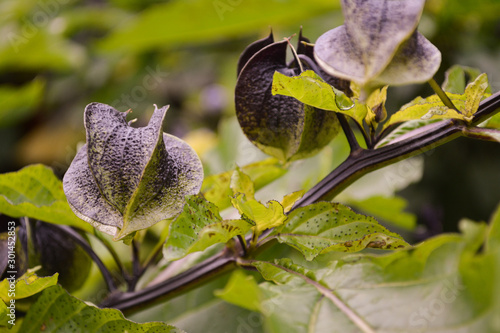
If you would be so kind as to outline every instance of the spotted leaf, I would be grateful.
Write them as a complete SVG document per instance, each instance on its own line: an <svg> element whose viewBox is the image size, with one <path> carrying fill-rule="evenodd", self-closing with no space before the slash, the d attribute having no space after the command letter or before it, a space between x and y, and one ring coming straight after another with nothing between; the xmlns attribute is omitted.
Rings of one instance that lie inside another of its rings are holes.
<svg viewBox="0 0 500 333"><path fill-rule="evenodd" d="M247 233L253 225L252 222L241 220L223 220L219 214L218 208L200 195L186 197L187 203L184 207L183 212L170 224L170 233L163 251L164 257L168 260L176 260L181 258L192 252L201 251L217 243L225 243L237 235L243 235Z"/></svg>
<svg viewBox="0 0 500 333"><path fill-rule="evenodd" d="M356 252L368 247L372 248L389 249L402 248L408 245L400 236L387 230L373 218L356 213L349 208L338 203L320 202L315 204L296 209L290 213L285 224L277 229L275 235L279 242L288 244L301 252L307 260L312 260L318 255L332 251Z"/></svg>

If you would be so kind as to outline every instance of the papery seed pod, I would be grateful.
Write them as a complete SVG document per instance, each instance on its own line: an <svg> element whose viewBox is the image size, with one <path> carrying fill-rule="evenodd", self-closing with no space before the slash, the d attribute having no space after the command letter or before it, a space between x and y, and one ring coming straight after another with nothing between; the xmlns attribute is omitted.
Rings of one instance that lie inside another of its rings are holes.
<svg viewBox="0 0 500 333"><path fill-rule="evenodd" d="M402 1L378 0L342 0L343 11L345 18L345 24L334 29L328 31L319 37L315 44L314 51L315 59L324 71L332 75L357 83L362 89L362 100L368 97L372 91L385 85L400 85L424 82L432 78L438 69L441 61L441 55L438 49L416 30L426 0Z"/></svg>
<svg viewBox="0 0 500 333"><path fill-rule="evenodd" d="M78 290L86 281L92 265L92 261L86 252L69 237L51 224L38 221L33 224L32 234L33 242L33 252L30 258L30 264L32 268L35 265L42 265L41 269L36 273L41 276L47 276L59 273L58 281L66 290L71 291Z"/></svg>
<svg viewBox="0 0 500 333"><path fill-rule="evenodd" d="M295 76L300 74L300 69L292 64L287 65L286 58L288 44L287 40L272 43L272 33L269 37L251 44L242 54L238 68L241 68L235 90L235 96L236 114L243 131L250 141L266 153L286 162L308 157L315 154L335 137L339 131L339 124L335 113L318 109L305 105L294 98L281 95L273 96L271 91L273 76L276 71L289 76ZM249 59L244 66L240 65L245 59Z"/></svg>
<svg viewBox="0 0 500 333"><path fill-rule="evenodd" d="M146 127L134 128L125 120L127 113L120 112L108 105L97 103L91 103L86 107L84 116L87 142L78 152L63 179L63 187L69 203L75 214L101 231L115 236L115 240L121 239L132 232L149 227L162 220L174 217L181 211L185 203L184 196L198 193L203 179L203 170L199 158L188 144L176 137L163 133L162 128L167 106L160 109L156 108L152 117Z"/></svg>

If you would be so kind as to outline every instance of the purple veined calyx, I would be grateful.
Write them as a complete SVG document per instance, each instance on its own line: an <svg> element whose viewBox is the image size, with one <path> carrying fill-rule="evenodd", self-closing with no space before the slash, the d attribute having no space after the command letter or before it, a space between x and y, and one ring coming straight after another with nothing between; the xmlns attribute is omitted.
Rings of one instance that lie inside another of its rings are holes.
<svg viewBox="0 0 500 333"><path fill-rule="evenodd" d="M158 109L155 104L155 110L147 126L136 128L130 126L133 121L126 122L127 112L121 112L108 105L99 103L91 103L85 108L84 117L87 142L77 153L63 179L63 188L70 206L76 215L101 231L114 236L115 240L122 239L135 231L147 228L163 220L172 218L181 212L185 202L184 196L199 193L203 179L203 168L197 155L187 143L176 137L163 132L162 127L168 106Z"/></svg>

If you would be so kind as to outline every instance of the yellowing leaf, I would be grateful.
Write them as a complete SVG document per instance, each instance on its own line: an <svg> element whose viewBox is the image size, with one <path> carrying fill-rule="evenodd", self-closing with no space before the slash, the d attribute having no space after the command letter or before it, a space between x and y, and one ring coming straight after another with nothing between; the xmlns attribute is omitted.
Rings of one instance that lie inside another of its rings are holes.
<svg viewBox="0 0 500 333"><path fill-rule="evenodd" d="M405 121L418 119L421 120L444 119L456 119L465 120L464 115L452 109L447 108L442 102L437 95L432 95L432 96L425 98L418 97L411 102L402 107L401 110L392 115L390 119L383 125L383 130L392 125ZM450 98L456 107L460 110L464 109L465 99L465 95L447 94Z"/></svg>
<svg viewBox="0 0 500 333"><path fill-rule="evenodd" d="M255 191L253 183L249 176L242 171L239 167L236 167L231 177L231 181L230 186L234 194L241 193L245 195L249 199L253 199Z"/></svg>
<svg viewBox="0 0 500 333"><path fill-rule="evenodd" d="M352 108L353 104L345 94L324 81L313 71L308 70L303 72L298 76L291 77L277 72L274 73L272 89L273 96L277 94L293 97L304 103L321 109L339 112Z"/></svg>
<svg viewBox="0 0 500 333"><path fill-rule="evenodd" d="M468 84L465 90L465 95L466 99L464 107L463 112L466 118L471 118L477 110L481 101L484 97L485 93L489 86L488 81L487 75L484 73L477 77L474 81Z"/></svg>
<svg viewBox="0 0 500 333"><path fill-rule="evenodd" d="M458 65L454 65L447 70L445 74L445 79L442 85L442 89L449 93L462 94L465 92L466 84L466 78L468 78L472 81L476 79L481 73L478 69L473 68L465 66Z"/></svg>
<svg viewBox="0 0 500 333"><path fill-rule="evenodd" d="M387 97L387 90L388 86L384 86L383 88L377 89L371 93L366 102L368 112L365 119L366 123L371 124L374 128L379 123L385 120L387 116L387 112L385 104Z"/></svg>
<svg viewBox="0 0 500 333"><path fill-rule="evenodd" d="M268 202L267 206L254 199L247 200L243 194L238 194L231 200L233 205L240 213L243 219L251 221L255 223L256 234L260 234L264 230L276 227L282 225L286 218L283 207L279 202L272 200Z"/></svg>
<svg viewBox="0 0 500 333"><path fill-rule="evenodd" d="M231 170L219 174L211 175L205 178L202 185L201 192L207 200L215 204L221 210L230 206L232 201L230 199L234 194L230 187L232 176L235 170ZM249 176L253 182L254 190L258 190L285 174L287 171L279 161L275 158L269 158L264 160L246 165L247 166L240 167L240 170Z"/></svg>
<svg viewBox="0 0 500 333"><path fill-rule="evenodd" d="M297 200L299 200L304 195L306 191L305 190L301 190L289 194L284 197L281 203L284 209L285 214L286 213L290 211Z"/></svg>

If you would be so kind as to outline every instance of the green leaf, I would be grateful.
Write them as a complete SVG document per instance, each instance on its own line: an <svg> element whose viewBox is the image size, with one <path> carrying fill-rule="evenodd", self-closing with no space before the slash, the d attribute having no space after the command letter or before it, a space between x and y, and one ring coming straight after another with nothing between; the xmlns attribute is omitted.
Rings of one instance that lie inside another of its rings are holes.
<svg viewBox="0 0 500 333"><path fill-rule="evenodd" d="M260 262L250 262L268 281L259 285L264 296L262 306L272 307L273 311L266 316L264 325L274 332L431 332L498 332L498 311L500 302L496 295L500 292L499 283L498 252L478 253L478 240L484 240L484 224L474 225L469 222L462 226L463 235L449 234L430 239L412 248L381 256L362 254L347 256L342 259L335 260L320 268L315 265L300 266L285 258L274 263Z"/></svg>
<svg viewBox="0 0 500 333"><path fill-rule="evenodd" d="M0 327L9 325L8 322L10 320L12 319L7 315L9 314L9 310L7 306L4 302L0 302Z"/></svg>
<svg viewBox="0 0 500 333"><path fill-rule="evenodd" d="M0 86L0 99L2 102L0 108L0 128L3 128L15 125L24 120L33 114L41 100L43 96L44 86L44 82L40 80L36 79L19 88Z"/></svg>
<svg viewBox="0 0 500 333"><path fill-rule="evenodd" d="M291 77L275 71L273 78L272 91L273 96L277 94L293 97L305 104L321 109L343 113L351 115L348 111L355 105L345 94L327 83L312 70L306 70L298 76Z"/></svg>
<svg viewBox="0 0 500 333"><path fill-rule="evenodd" d="M416 226L416 216L412 214L403 211L407 205L407 201L400 197L373 196L363 200L349 200L348 203L364 212L365 214L376 217L392 224L408 230L414 230Z"/></svg>
<svg viewBox="0 0 500 333"><path fill-rule="evenodd" d="M27 36L25 28L29 29L23 23L16 29L6 32L5 39L6 42L0 47L0 70L12 70L21 69L24 71L34 70L32 71L47 70L63 72L83 65L86 58L80 46L67 40L63 39L61 35L46 31L46 29L39 29L35 25L36 31L33 35L30 31Z"/></svg>
<svg viewBox="0 0 500 333"><path fill-rule="evenodd" d="M478 108L481 101L485 96L485 93L489 86L487 74L483 73L477 77L474 81L468 84L465 90L466 101L465 102L464 108L462 111L466 118L471 118Z"/></svg>
<svg viewBox="0 0 500 333"><path fill-rule="evenodd" d="M62 224L76 227L89 232L93 231L92 227L74 215L67 202L63 190L61 181L56 177L51 169L41 164L26 167L16 172L6 173L0 175L0 213L13 217L20 217L25 216L56 224Z"/></svg>
<svg viewBox="0 0 500 333"><path fill-rule="evenodd" d="M226 172L206 177L201 188L201 192L207 200L213 203L221 209L228 208L231 204L231 196L234 194L230 187L232 176L235 170L231 170ZM240 170L249 176L253 183L254 189L256 191L284 175L287 171L277 159L273 158L269 158L262 161L249 164L240 168Z"/></svg>
<svg viewBox="0 0 500 333"><path fill-rule="evenodd" d="M255 223L255 229L257 234L259 234L264 230L276 227L282 225L287 218L284 212L284 208L279 202L272 200L267 203L267 206L254 199L247 200L243 194L238 194L231 199L233 205L240 213L243 219Z"/></svg>
<svg viewBox="0 0 500 333"><path fill-rule="evenodd" d="M488 290L483 291L486 293L485 298L491 297L494 300L491 309L490 313L495 315L491 320L491 325L498 331L500 328L500 322L495 314L498 314L500 310L500 285L498 282L500 275L500 206L498 206L490 220L488 233L485 246L486 252L490 259L489 265L486 267L491 269L495 278L496 283L493 286L491 294ZM484 274L491 274L488 270ZM478 286L480 289L481 285L479 281Z"/></svg>
<svg viewBox="0 0 500 333"><path fill-rule="evenodd" d="M171 223L169 236L164 246L163 256L168 260L176 260L181 258L192 252L201 251L217 243L225 243L237 235L245 235L253 225L252 222L244 220L224 220L220 217L218 208L213 204L205 200L202 196L186 196L186 203L181 214Z"/></svg>
<svg viewBox="0 0 500 333"><path fill-rule="evenodd" d="M473 81L481 74L480 70L473 68L465 66L458 65L454 65L447 70L445 74L445 79L442 85L443 90L450 93L458 94L462 94L465 92L466 84L466 75L469 79L469 81Z"/></svg>
<svg viewBox="0 0 500 333"><path fill-rule="evenodd" d="M15 293L14 297L9 296L9 282L6 278L0 282L0 298L3 302L8 303L12 299L21 299L29 297L38 293L49 287L53 286L57 284L58 277L57 273L52 276L46 277L39 277L35 274L36 268L29 270L19 278L15 282Z"/></svg>
<svg viewBox="0 0 500 333"><path fill-rule="evenodd" d="M198 193L203 180L203 171L201 162L192 148L185 142L174 136L163 133L162 128L168 106L159 109L155 106L154 112L147 126L140 128L133 128L126 120L127 112L123 113L108 105L97 103L90 103L85 109L84 113L87 142L78 152L65 175L63 181L64 190L71 207L75 214L99 230L114 236L114 240L119 240L136 231L147 228L163 220L172 218L179 214L184 204L184 196Z"/></svg>
<svg viewBox="0 0 500 333"><path fill-rule="evenodd" d="M260 312L264 311L261 307L262 296L257 283L254 277L250 275L246 275L242 270L237 270L232 273L230 278L223 290L216 290L214 294L225 301L230 303L252 311Z"/></svg>
<svg viewBox="0 0 500 333"><path fill-rule="evenodd" d="M290 213L286 224L276 230L276 237L279 242L288 244L301 252L309 261L321 254L332 251L353 252L359 251L368 247L384 249L393 249L405 247L409 245L398 235L389 231L372 218L354 212L349 208L337 203L322 202L296 209Z"/></svg>
<svg viewBox="0 0 500 333"><path fill-rule="evenodd" d="M486 245L486 249L496 251L497 249L500 250L500 204L496 209L492 216L490 223L490 226L487 239Z"/></svg>
<svg viewBox="0 0 500 333"><path fill-rule="evenodd" d="M392 115L390 119L383 125L383 130L394 124L411 120L453 119L465 120L464 115L446 107L437 95L433 95L426 98L418 97L409 103L403 106L401 110ZM465 106L465 95L449 94L448 95L458 110L463 110Z"/></svg>
<svg viewBox="0 0 500 333"><path fill-rule="evenodd" d="M61 287L57 285L45 290L35 304L31 306L21 327L21 332L71 332L77 329L84 329L89 332L142 332L181 332L181 331L169 325L159 322L153 322L140 324L127 320L120 311L113 309L100 309L94 306L85 304L84 302L75 298L70 295Z"/></svg>
<svg viewBox="0 0 500 333"><path fill-rule="evenodd" d="M493 116L485 121L481 126L484 126L491 129L500 129L500 113L498 113Z"/></svg>
<svg viewBox="0 0 500 333"><path fill-rule="evenodd" d="M177 45L197 43L207 43L227 38L238 37L253 31L260 30L264 27L281 23L290 24L302 21L306 18L338 8L338 3L326 0L315 0L309 1L306 6L301 0L290 0L285 3L275 0L260 0L232 2L219 0L211 1L204 0L184 1L177 0L166 3L159 3L144 10L134 19L117 29L100 43L105 50L122 50L128 52L140 52L159 47L163 48ZM185 17L191 18L187 21Z"/></svg>

